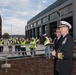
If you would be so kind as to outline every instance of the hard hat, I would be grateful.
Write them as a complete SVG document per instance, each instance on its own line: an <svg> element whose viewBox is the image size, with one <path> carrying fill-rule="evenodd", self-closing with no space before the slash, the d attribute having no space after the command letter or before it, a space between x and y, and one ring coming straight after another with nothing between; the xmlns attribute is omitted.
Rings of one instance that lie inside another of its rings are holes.
<svg viewBox="0 0 76 75"><path fill-rule="evenodd" d="M17 38L16 38L17 40L19 39Z"/></svg>
<svg viewBox="0 0 76 75"><path fill-rule="evenodd" d="M30 38L33 40L34 40L34 37Z"/></svg>
<svg viewBox="0 0 76 75"><path fill-rule="evenodd" d="M43 34L43 36L46 36L46 34Z"/></svg>

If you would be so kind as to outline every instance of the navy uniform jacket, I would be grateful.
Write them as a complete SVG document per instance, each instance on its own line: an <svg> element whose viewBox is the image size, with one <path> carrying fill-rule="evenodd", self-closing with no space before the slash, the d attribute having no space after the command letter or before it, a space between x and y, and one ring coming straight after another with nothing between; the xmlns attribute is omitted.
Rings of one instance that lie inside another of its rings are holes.
<svg viewBox="0 0 76 75"><path fill-rule="evenodd" d="M54 49L57 51L60 45L61 39L62 38L61 36L58 40L57 38L57 36L55 40L54 41L54 45L55 43Z"/></svg>
<svg viewBox="0 0 76 75"><path fill-rule="evenodd" d="M61 36L58 40L57 36L54 41L54 46L55 44L54 49L56 51L57 51L60 45L61 39L62 38ZM58 58L54 57L54 75L58 75L56 69L56 65L57 59Z"/></svg>
<svg viewBox="0 0 76 75"><path fill-rule="evenodd" d="M62 37L62 41L61 44L58 49L60 53L61 51L63 55L63 59L57 59L56 65L56 69L59 74L60 75L72 75L72 71L73 61L73 47L74 49L73 45L74 47L74 42L72 37L68 34L63 38Z"/></svg>

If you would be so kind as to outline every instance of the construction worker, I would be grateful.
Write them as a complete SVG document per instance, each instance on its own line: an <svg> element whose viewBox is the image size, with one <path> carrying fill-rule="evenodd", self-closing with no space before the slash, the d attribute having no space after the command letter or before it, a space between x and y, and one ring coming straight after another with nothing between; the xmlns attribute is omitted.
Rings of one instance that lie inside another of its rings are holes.
<svg viewBox="0 0 76 75"><path fill-rule="evenodd" d="M0 40L0 52L3 52L3 49L4 41L2 37Z"/></svg>
<svg viewBox="0 0 76 75"><path fill-rule="evenodd" d="M13 43L11 39L9 39L7 45L8 43L9 52L12 52L12 43Z"/></svg>
<svg viewBox="0 0 76 75"><path fill-rule="evenodd" d="M18 38L16 38L15 45L15 53L18 53L18 50L20 46L20 42Z"/></svg>
<svg viewBox="0 0 76 75"><path fill-rule="evenodd" d="M22 55L27 55L26 50L26 42L24 38L22 38L21 43L21 48L20 48L22 52Z"/></svg>
<svg viewBox="0 0 76 75"><path fill-rule="evenodd" d="M43 34L43 42L45 46L45 54L46 58L50 58L50 41L46 34Z"/></svg>
<svg viewBox="0 0 76 75"><path fill-rule="evenodd" d="M30 45L29 49L30 47L30 52L33 57L36 53L35 54L36 46L36 42L34 38L31 38Z"/></svg>
<svg viewBox="0 0 76 75"><path fill-rule="evenodd" d="M26 37L26 42L29 43L29 39L27 38Z"/></svg>
<svg viewBox="0 0 76 75"><path fill-rule="evenodd" d="M20 56L21 52L21 41L23 40L19 39L17 40L19 41L18 48L18 53Z"/></svg>
<svg viewBox="0 0 76 75"><path fill-rule="evenodd" d="M39 43L39 39L36 37L35 39L36 43Z"/></svg>
<svg viewBox="0 0 76 75"><path fill-rule="evenodd" d="M12 39L13 43L14 45L16 41L16 38L14 38Z"/></svg>

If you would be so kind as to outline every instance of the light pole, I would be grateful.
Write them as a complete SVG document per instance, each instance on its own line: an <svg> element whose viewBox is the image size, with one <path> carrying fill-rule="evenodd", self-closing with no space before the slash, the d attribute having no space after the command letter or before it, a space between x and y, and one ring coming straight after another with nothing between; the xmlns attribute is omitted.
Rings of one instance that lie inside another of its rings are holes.
<svg viewBox="0 0 76 75"><path fill-rule="evenodd" d="M14 25L11 25L11 39L12 37L12 26Z"/></svg>
<svg viewBox="0 0 76 75"><path fill-rule="evenodd" d="M19 39L19 33L20 33L18 28L17 38L18 37Z"/></svg>

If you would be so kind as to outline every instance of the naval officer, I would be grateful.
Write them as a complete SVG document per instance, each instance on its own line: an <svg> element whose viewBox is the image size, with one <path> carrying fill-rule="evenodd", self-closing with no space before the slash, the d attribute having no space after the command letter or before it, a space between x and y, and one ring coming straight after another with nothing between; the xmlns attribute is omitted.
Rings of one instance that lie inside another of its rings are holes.
<svg viewBox="0 0 76 75"><path fill-rule="evenodd" d="M61 21L60 23L60 27L59 25L62 37L60 45L56 53L55 49L52 53L52 55L56 57L57 58L56 65L56 70L58 73L58 75L72 75L73 61L73 53L74 43L73 39L69 34L69 29L73 28L72 27L71 24L65 21Z"/></svg>

